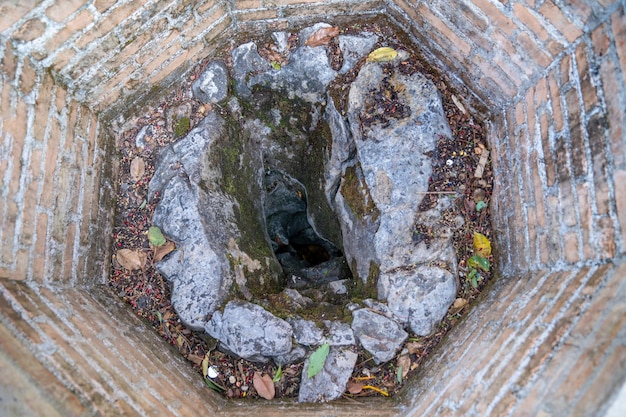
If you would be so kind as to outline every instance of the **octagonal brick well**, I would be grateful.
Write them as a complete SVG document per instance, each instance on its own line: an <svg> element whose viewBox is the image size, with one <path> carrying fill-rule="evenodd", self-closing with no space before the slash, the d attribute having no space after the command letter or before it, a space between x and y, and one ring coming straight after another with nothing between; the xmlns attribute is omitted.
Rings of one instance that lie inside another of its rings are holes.
<svg viewBox="0 0 626 417"><path fill-rule="evenodd" d="M342 0L87 0L41 1L0 2L0 373L0 407L30 415L156 415L191 416L208 413L230 416L260 415L411 416L458 415L604 415L620 396L626 376L626 185L626 21L624 1L494 0L423 1ZM208 390L190 367L106 289L117 169L114 150L116 120L134 113L236 33L254 30L286 30L319 21L340 22L359 16L385 15L412 36L426 58L446 76L466 107L485 120L494 168L493 227L497 234L497 261L501 274L489 293L452 332L399 397L391 400L344 401L323 405L303 405L285 401L251 403L227 401Z"/></svg>

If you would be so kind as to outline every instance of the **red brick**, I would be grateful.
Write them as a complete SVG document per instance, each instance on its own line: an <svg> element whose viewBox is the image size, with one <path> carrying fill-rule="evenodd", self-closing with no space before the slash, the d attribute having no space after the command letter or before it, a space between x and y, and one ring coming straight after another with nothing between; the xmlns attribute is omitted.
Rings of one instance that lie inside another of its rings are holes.
<svg viewBox="0 0 626 417"><path fill-rule="evenodd" d="M599 102L596 90L591 81L591 77L589 71L589 64L587 59L586 44L583 42L578 45L576 49L576 59L581 91L585 109L588 113L594 106L597 106Z"/></svg>
<svg viewBox="0 0 626 417"><path fill-rule="evenodd" d="M563 241L565 260L568 262L573 263L577 262L580 258L579 257L579 244L578 235L574 232L567 232L563 237Z"/></svg>
<svg viewBox="0 0 626 417"><path fill-rule="evenodd" d="M108 10L111 6L117 2L117 0L95 0L94 5L100 14Z"/></svg>
<svg viewBox="0 0 626 417"><path fill-rule="evenodd" d="M37 218L36 239L33 254L32 274L34 280L38 283L43 283L45 272L45 259L47 244L47 237L48 215L45 213L40 213Z"/></svg>
<svg viewBox="0 0 626 417"><path fill-rule="evenodd" d="M585 150L585 137L584 139L581 123L581 111L578 94L575 89L572 88L565 92L565 97L567 106L568 114L569 133L571 140L571 147L572 169L575 178L579 178L585 176L587 173L587 162Z"/></svg>
<svg viewBox="0 0 626 417"><path fill-rule="evenodd" d="M65 48L58 52L53 61L51 68L52 68L59 72L63 72L71 60L75 57L76 53L72 48Z"/></svg>
<svg viewBox="0 0 626 417"><path fill-rule="evenodd" d="M591 240L593 223L592 214L590 203L589 187L588 183L577 184L578 207L580 216L580 229L582 233L582 241L583 255L584 259L594 259L594 252Z"/></svg>
<svg viewBox="0 0 626 417"><path fill-rule="evenodd" d="M49 131L48 140L45 147L45 165L43 178L42 193L40 200L40 204L45 208L51 209L54 201L54 182L58 159L61 135L61 126L56 118L51 118L48 125Z"/></svg>
<svg viewBox="0 0 626 417"><path fill-rule="evenodd" d="M608 130L610 141L610 151L613 156L615 166L619 168L626 168L626 156L625 133L626 119L625 110L620 101L620 92L624 95L624 88L617 78L618 77L617 70L612 60L605 60L601 65L600 69L602 81L602 87L604 91L604 96L606 101L608 121Z"/></svg>
<svg viewBox="0 0 626 417"><path fill-rule="evenodd" d="M54 82L51 75L47 72L43 76L40 84L38 87L37 97L35 105L35 121L33 125L33 130L32 134L34 138L43 143L51 105L53 100L52 93L54 86Z"/></svg>
<svg viewBox="0 0 626 417"><path fill-rule="evenodd" d="M548 80L550 95L550 99L552 110L552 117L554 129L557 133L563 129L564 125L563 115L561 105L561 99L559 87L558 87L554 70L553 69L550 73Z"/></svg>
<svg viewBox="0 0 626 417"><path fill-rule="evenodd" d="M608 187L607 164L606 150L604 146L604 141L606 129L604 125L606 122L605 115L596 113L588 122L587 129L591 158L591 163L595 193L595 200L598 215L604 215L609 213L610 196Z"/></svg>
<svg viewBox="0 0 626 417"><path fill-rule="evenodd" d="M62 3L53 3L53 5L46 10L46 15L51 19L57 22L61 22L63 21L76 11L84 4L84 0L66 0Z"/></svg>
<svg viewBox="0 0 626 417"><path fill-rule="evenodd" d="M548 91L547 82L546 78L541 78L535 86L535 95L534 99L537 107L541 107L543 103L547 102L548 96Z"/></svg>
<svg viewBox="0 0 626 417"><path fill-rule="evenodd" d="M552 56L542 48L529 36L527 32L520 32L517 36L517 40L520 44L537 64L542 67L548 67L552 60Z"/></svg>
<svg viewBox="0 0 626 417"><path fill-rule="evenodd" d="M560 66L560 86L564 86L566 84L570 81L570 74L572 70L571 60L571 56L567 54L562 58Z"/></svg>
<svg viewBox="0 0 626 417"><path fill-rule="evenodd" d="M241 11L236 13L237 18L241 21L248 21L261 20L272 19L278 17L278 11L274 9L264 9L266 10L245 11Z"/></svg>
<svg viewBox="0 0 626 417"><path fill-rule="evenodd" d="M555 26L564 36L570 43L577 39L583 32L573 24L563 13L557 5L556 6L552 0L548 0L539 8L539 12Z"/></svg>
<svg viewBox="0 0 626 417"><path fill-rule="evenodd" d="M47 28L47 26L45 22L37 18L34 18L27 21L13 33L13 38L18 39L24 41L32 41L38 38L44 34Z"/></svg>
<svg viewBox="0 0 626 417"><path fill-rule="evenodd" d="M449 28L448 25L430 11L428 7L422 4L418 8L418 12L425 18L428 23L442 34L445 38L449 40L451 46L453 45L457 49L458 49L465 55L469 54L471 47L466 41L462 39Z"/></svg>
<svg viewBox="0 0 626 417"><path fill-rule="evenodd" d="M494 24L500 28L504 32L508 35L510 35L518 28L517 25L496 6L487 0L474 0L474 4L480 8L487 16L491 21Z"/></svg>
<svg viewBox="0 0 626 417"><path fill-rule="evenodd" d="M18 21L30 11L38 3L32 2L4 2L0 4L0 32L3 32L14 24Z"/></svg>
<svg viewBox="0 0 626 417"><path fill-rule="evenodd" d="M559 179L560 205L562 212L562 222L567 226L574 226L577 222L574 210L575 205L572 188L571 172L569 166L569 160L566 148L564 148L565 144L563 138L557 141L556 163Z"/></svg>
<svg viewBox="0 0 626 417"><path fill-rule="evenodd" d="M622 237L622 242L626 242L626 187L622 186L626 183L626 170L616 170L614 174L614 178L615 200L617 209L617 213L621 231ZM622 247L621 252L622 253L626 252L626 248Z"/></svg>
<svg viewBox="0 0 626 417"><path fill-rule="evenodd" d="M625 11L626 7L622 6L611 15L611 25L615 43L615 47L618 56L622 74L622 82L626 85L626 18Z"/></svg>
<svg viewBox="0 0 626 417"><path fill-rule="evenodd" d="M244 9L253 9L262 7L261 2L261 0L238 0L234 2L233 3L234 8L239 10Z"/></svg>
<svg viewBox="0 0 626 417"><path fill-rule="evenodd" d="M55 88L55 108L57 113L60 114L66 107L66 101L67 91L64 86L56 85Z"/></svg>
<svg viewBox="0 0 626 417"><path fill-rule="evenodd" d="M609 30L607 23L603 23L594 30L591 35L592 39L594 53L599 57L603 57L608 51L611 45L611 42L607 34Z"/></svg>
<svg viewBox="0 0 626 417"><path fill-rule="evenodd" d="M612 219L606 215L597 219L593 230L596 238L598 248L597 249L598 252L597 257L604 260L609 259L613 259L616 253L615 230Z"/></svg>
<svg viewBox="0 0 626 417"><path fill-rule="evenodd" d="M22 71L20 77L20 90L25 94L29 94L32 90L35 84L36 80L36 72L29 58L24 58L22 62Z"/></svg>

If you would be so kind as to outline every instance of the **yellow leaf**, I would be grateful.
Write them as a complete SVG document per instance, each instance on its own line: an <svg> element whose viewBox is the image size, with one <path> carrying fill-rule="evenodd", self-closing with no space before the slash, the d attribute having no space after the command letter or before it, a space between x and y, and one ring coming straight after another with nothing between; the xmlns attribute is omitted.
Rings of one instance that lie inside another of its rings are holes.
<svg viewBox="0 0 626 417"><path fill-rule="evenodd" d="M396 58L397 52L393 48L387 47L382 47L375 50L368 55L367 60L369 62L385 62L390 61Z"/></svg>
<svg viewBox="0 0 626 417"><path fill-rule="evenodd" d="M206 378L208 373L209 356L208 351L205 355L201 365L202 365L202 373L204 378Z"/></svg>
<svg viewBox="0 0 626 417"><path fill-rule="evenodd" d="M473 238L474 251L479 255L485 258L489 257L491 254L491 244L488 238L481 233L475 232Z"/></svg>

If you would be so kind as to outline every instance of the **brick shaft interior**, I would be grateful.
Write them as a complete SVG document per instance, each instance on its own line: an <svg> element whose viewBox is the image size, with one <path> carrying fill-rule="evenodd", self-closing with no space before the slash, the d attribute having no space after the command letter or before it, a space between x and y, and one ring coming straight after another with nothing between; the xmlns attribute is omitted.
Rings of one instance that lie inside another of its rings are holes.
<svg viewBox="0 0 626 417"><path fill-rule="evenodd" d="M107 416L285 415L386 416L518 416L606 415L626 381L626 30L625 1L497 0L198 0L120 0L0 1L0 375L0 399L18 415ZM205 387L190 367L106 289L117 167L113 146L120 115L128 118L157 92L172 86L198 62L241 31L286 30L319 21L337 21L384 15L411 35L425 57L444 74L468 108L485 120L494 168L493 227L497 237L497 263L501 273L490 292L453 331L399 397L389 401L340 402L315 406L284 402L241 403L223 400Z"/></svg>

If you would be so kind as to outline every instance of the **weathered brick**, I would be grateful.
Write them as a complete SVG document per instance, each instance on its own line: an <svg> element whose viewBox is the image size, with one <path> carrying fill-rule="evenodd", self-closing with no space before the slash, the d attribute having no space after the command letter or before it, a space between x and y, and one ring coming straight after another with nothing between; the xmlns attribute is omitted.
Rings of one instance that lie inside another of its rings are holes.
<svg viewBox="0 0 626 417"><path fill-rule="evenodd" d="M548 80L550 95L550 102L552 110L552 115L553 125L556 132L558 132L562 130L564 126L563 114L562 112L560 91L556 79L555 70L551 70Z"/></svg>
<svg viewBox="0 0 626 417"><path fill-rule="evenodd" d="M582 241L583 255L584 259L593 259L594 255L594 252L591 240L593 223L589 191L589 184L587 183L577 184L578 209L580 217L580 228L582 236Z"/></svg>
<svg viewBox="0 0 626 417"><path fill-rule="evenodd" d="M597 257L600 259L613 259L616 253L615 230L612 219L608 216L602 216L595 221L595 225L593 229L597 244Z"/></svg>
<svg viewBox="0 0 626 417"><path fill-rule="evenodd" d="M70 48L66 48L59 51L53 60L51 67L52 68L59 72L63 72L66 68L70 61L75 57L76 53L74 49Z"/></svg>
<svg viewBox="0 0 626 417"><path fill-rule="evenodd" d="M546 184L549 188L555 183L556 177L556 170L549 134L549 116L547 113L543 113L540 117L540 137L543 153L543 157L544 169L546 177Z"/></svg>
<svg viewBox="0 0 626 417"><path fill-rule="evenodd" d="M497 7L493 4L487 0L474 0L474 4L480 8L486 15L490 19L491 23L495 25L508 35L511 35L519 27Z"/></svg>
<svg viewBox="0 0 626 417"><path fill-rule="evenodd" d="M48 140L45 149L45 163L43 177L42 194L40 198L40 204L45 208L51 209L54 201L54 183L55 175L60 148L60 143L62 134L60 125L58 120L54 117L49 119L48 128Z"/></svg>
<svg viewBox="0 0 626 417"><path fill-rule="evenodd" d="M445 38L449 40L451 44L463 54L468 55L471 49L470 45L466 41L462 39L447 26L440 18L435 15L422 3L418 8L418 13L422 15L429 24L442 34Z"/></svg>
<svg viewBox="0 0 626 417"><path fill-rule="evenodd" d="M587 162L585 148L585 140L581 125L581 111L578 94L574 88L565 91L565 98L567 106L569 132L571 140L571 144L572 172L576 178L578 178L586 175L587 171Z"/></svg>
<svg viewBox="0 0 626 417"><path fill-rule="evenodd" d="M47 237L48 215L45 213L40 213L37 218L36 237L33 254L32 277L37 283L43 283L45 272L45 260L47 241Z"/></svg>
<svg viewBox="0 0 626 417"><path fill-rule="evenodd" d="M130 0L111 11L106 17L99 21L87 32L84 35L77 39L75 43L77 47L83 49L92 42L107 35L114 28L120 24L123 20L127 18L139 8L141 4L141 0Z"/></svg>
<svg viewBox="0 0 626 417"><path fill-rule="evenodd" d="M25 94L29 94L32 90L35 84L37 75L35 69L32 64L31 60L28 58L24 58L22 62L22 70L20 76L20 90Z"/></svg>
<svg viewBox="0 0 626 417"><path fill-rule="evenodd" d="M620 226L622 237L622 242L626 242L626 187L623 187L623 184L626 184L626 170L619 169L615 171L613 179L615 191L615 200L617 211L618 218ZM622 247L621 250L622 253L626 252L626 248Z"/></svg>
<svg viewBox="0 0 626 417"><path fill-rule="evenodd" d="M84 4L84 0L67 0L62 3L53 3L53 5L46 10L46 15L51 19L57 22L61 22L63 21L76 11Z"/></svg>
<svg viewBox="0 0 626 417"><path fill-rule="evenodd" d="M38 87L37 96L35 106L35 121L33 125L33 129L32 134L34 138L43 143L45 131L48 121L50 109L53 99L52 95L54 86L54 82L51 75L46 72L42 77L41 83Z"/></svg>
<svg viewBox="0 0 626 417"><path fill-rule="evenodd" d="M94 1L94 5L100 14L101 13L102 13L109 9L111 6L117 2L117 0L96 0Z"/></svg>
<svg viewBox="0 0 626 417"><path fill-rule="evenodd" d="M570 81L571 75L573 68L571 63L572 61L571 55L567 54L561 59L560 70L560 81L559 85L562 87Z"/></svg>
<svg viewBox="0 0 626 417"><path fill-rule="evenodd" d="M554 27L561 32L566 39L570 42L572 42L578 38L583 32L571 22L563 13L557 5L556 6L552 0L547 0L539 9L539 11L545 18L549 20Z"/></svg>
<svg viewBox="0 0 626 417"><path fill-rule="evenodd" d="M514 96L517 90L511 81L500 69L489 62L479 55L474 55L473 61L479 70L480 76L481 78L486 77L494 82L498 86L502 93L508 96Z"/></svg>
<svg viewBox="0 0 626 417"><path fill-rule="evenodd" d="M520 44L537 64L542 67L546 67L550 64L552 60L552 56L547 51L542 48L529 36L527 32L520 32L517 36L517 40Z"/></svg>
<svg viewBox="0 0 626 417"><path fill-rule="evenodd" d="M13 33L13 38L18 39L24 41L32 41L38 38L44 34L47 28L47 26L44 21L37 18L34 18L27 21Z"/></svg>
<svg viewBox="0 0 626 417"><path fill-rule="evenodd" d="M55 109L58 115L65 109L66 105L67 89L66 91L65 87L59 85L55 85L54 90L55 96L54 94L55 100Z"/></svg>
<svg viewBox="0 0 626 417"><path fill-rule="evenodd" d="M587 59L586 44L583 42L578 45L576 49L576 59L582 98L585 109L588 113L594 106L597 106L599 102L596 90L592 83L589 68L589 63Z"/></svg>
<svg viewBox="0 0 626 417"><path fill-rule="evenodd" d="M611 45L611 41L608 36L609 29L606 22L598 26L591 34L593 49L594 53L600 58L604 56L608 51Z"/></svg>
<svg viewBox="0 0 626 417"><path fill-rule="evenodd" d="M541 107L548 99L548 89L547 82L546 78L541 78L535 86L535 94L534 98L537 108Z"/></svg>
<svg viewBox="0 0 626 417"><path fill-rule="evenodd" d="M578 234L574 232L567 232L563 237L563 246L565 259L567 262L574 263L579 260L579 243Z"/></svg>
<svg viewBox="0 0 626 417"><path fill-rule="evenodd" d="M261 2L261 0L238 0L234 2L233 1L233 5L236 9L240 10L245 9L253 9L262 7Z"/></svg>
<svg viewBox="0 0 626 417"><path fill-rule="evenodd" d="M548 230L548 245L550 249L549 253L551 262L555 262L563 258L560 232L559 209L560 203L558 197L552 195L547 197L546 202L546 206Z"/></svg>
<svg viewBox="0 0 626 417"><path fill-rule="evenodd" d="M569 152L565 138L557 138L555 145L556 145L556 161L557 171L561 201L561 206L563 213L563 223L568 226L573 226L576 224L576 220L574 212L574 201L571 186L572 174L569 157L570 159Z"/></svg>
<svg viewBox="0 0 626 417"><path fill-rule="evenodd" d="M587 122L587 130L589 139L595 195L595 202L598 214L608 214L609 210L610 198L608 185L607 164L606 150L604 146L604 141L607 123L605 114L597 113Z"/></svg>
<svg viewBox="0 0 626 417"><path fill-rule="evenodd" d="M546 225L544 198L544 186L540 174L540 159L537 151L532 149L529 160L531 165L532 179L532 189L534 193L534 200L536 208L536 214L537 224L543 229Z"/></svg>
<svg viewBox="0 0 626 417"><path fill-rule="evenodd" d="M31 9L35 7L37 3L33 2L4 2L0 4L0 32L3 32L9 28L27 14Z"/></svg>
<svg viewBox="0 0 626 417"><path fill-rule="evenodd" d="M535 62L530 57L520 46L514 46L510 40L498 30L493 29L490 34L491 41L498 47L493 49L495 49L494 53L505 57L516 65L527 76L533 76L539 68Z"/></svg>
<svg viewBox="0 0 626 417"><path fill-rule="evenodd" d="M626 85L626 13L625 15L626 6L622 6L611 15L611 26L615 43L615 49L617 53L622 74L622 82Z"/></svg>
<svg viewBox="0 0 626 417"><path fill-rule="evenodd" d="M214 9L206 16L201 21L194 25L194 22L189 22L190 24L185 26L182 30L185 38L190 40L195 38L204 32L214 24L214 23L227 14L226 9L222 6ZM211 32L215 30L215 28L211 28Z"/></svg>
<svg viewBox="0 0 626 417"><path fill-rule="evenodd" d="M250 21L259 20L272 19L278 17L277 10L275 9L266 9L262 10L246 11L241 11L236 13L237 18L243 21Z"/></svg>
<svg viewBox="0 0 626 417"><path fill-rule="evenodd" d="M95 19L92 12L88 9L84 9L71 20L65 24L63 28L52 37L46 44L46 49L51 50L56 50L66 43L70 37L83 29Z"/></svg>
<svg viewBox="0 0 626 417"><path fill-rule="evenodd" d="M626 116L620 100L618 92L624 93L624 88L618 80L617 70L612 60L605 60L600 67L603 89L607 107L608 131L610 142L610 151L613 156L615 166L619 168L626 168L626 145L625 141L626 123Z"/></svg>

